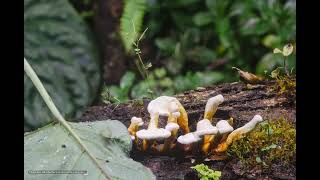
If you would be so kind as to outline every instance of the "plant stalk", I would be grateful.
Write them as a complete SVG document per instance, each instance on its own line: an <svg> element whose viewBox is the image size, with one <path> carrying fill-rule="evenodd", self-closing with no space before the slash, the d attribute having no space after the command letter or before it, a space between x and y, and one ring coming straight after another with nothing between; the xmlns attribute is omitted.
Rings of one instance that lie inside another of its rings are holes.
<svg viewBox="0 0 320 180"><path fill-rule="evenodd" d="M289 77L290 75L288 70L286 60L287 62L287 58L284 58L284 66L286 75Z"/></svg>
<svg viewBox="0 0 320 180"><path fill-rule="evenodd" d="M56 107L51 98L44 87L40 80L26 59L24 57L24 71L25 71L27 75L31 80L43 99L53 115L70 133L75 139L81 147L89 156L96 165L101 171L107 179L111 180L112 179L110 175L106 172L104 170L97 160L91 153L89 150L81 140L77 134L73 131L71 127L68 123L64 118Z"/></svg>

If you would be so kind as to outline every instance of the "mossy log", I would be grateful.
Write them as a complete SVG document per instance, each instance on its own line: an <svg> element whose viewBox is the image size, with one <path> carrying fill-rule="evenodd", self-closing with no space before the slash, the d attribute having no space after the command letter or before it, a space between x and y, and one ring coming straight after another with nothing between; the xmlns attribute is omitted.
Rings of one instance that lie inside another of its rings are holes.
<svg viewBox="0 0 320 180"><path fill-rule="evenodd" d="M234 129L242 126L247 122L251 120L254 115L259 114L265 119L273 120L282 117L295 124L296 120L296 115L295 94L288 95L284 94L280 95L272 89L276 83L273 81L265 81L257 85L247 86L247 84L241 82L227 83L210 87L200 88L182 93L175 96L181 103L187 111L189 118L189 125L192 132L195 128L197 121L203 118L204 111L206 102L209 98L219 94L223 94L225 101L219 107L214 117L213 124L222 119L227 119L231 117L234 119ZM192 179L194 174L190 167L200 162L191 163L190 158L183 157L144 155L136 151L132 151L132 158L142 163L151 169L158 179ZM89 108L80 119L80 121L91 121L112 119L121 121L128 127L132 116L141 117L145 122L144 127L148 126L149 115L146 108L150 100L146 98L143 102L133 101L116 105L116 104L93 106ZM232 167L235 163L220 161L206 162L211 167L222 172L222 179L242 178L236 173ZM291 179L295 179L295 169L287 169L283 171L283 168L279 167L263 177L260 174L259 177L253 176L256 179L263 178L276 179L280 178ZM251 176L248 174L247 178Z"/></svg>

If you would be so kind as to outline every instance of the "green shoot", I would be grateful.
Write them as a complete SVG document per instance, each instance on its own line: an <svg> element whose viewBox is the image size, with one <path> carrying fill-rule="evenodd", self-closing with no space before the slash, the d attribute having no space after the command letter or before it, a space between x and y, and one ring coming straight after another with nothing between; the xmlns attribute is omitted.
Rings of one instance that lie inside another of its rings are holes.
<svg viewBox="0 0 320 180"><path fill-rule="evenodd" d="M281 53L284 57L284 65L285 71L287 76L290 76L290 74L288 70L286 60L287 62L287 58L293 51L293 45L289 43L290 44L286 44L283 48L283 50L281 50L277 48L276 47L273 51L273 53L277 54L275 53Z"/></svg>
<svg viewBox="0 0 320 180"><path fill-rule="evenodd" d="M193 169L197 171L198 175L201 179L202 180L219 180L221 175L221 171L215 171L211 169L206 165L202 164L198 164L198 165L191 167Z"/></svg>
<svg viewBox="0 0 320 180"><path fill-rule="evenodd" d="M144 79L148 81L149 77L149 73L148 69L152 67L152 64L150 63L149 62L146 66L144 63L141 57L141 49L139 48L139 44L140 42L143 38L145 34L148 29L149 28L146 28L141 35L137 39L132 42L134 46L134 51L138 59L134 61L140 73L143 78ZM131 20L133 28L134 34L135 37L137 33L135 27L134 22ZM150 88L150 84L149 87L148 91L151 95L153 98L153 92Z"/></svg>

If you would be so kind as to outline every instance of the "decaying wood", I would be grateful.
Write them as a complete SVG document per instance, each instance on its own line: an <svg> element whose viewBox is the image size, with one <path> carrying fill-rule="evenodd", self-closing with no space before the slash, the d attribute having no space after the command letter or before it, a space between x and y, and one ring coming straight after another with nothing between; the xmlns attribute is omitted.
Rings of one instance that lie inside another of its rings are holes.
<svg viewBox="0 0 320 180"><path fill-rule="evenodd" d="M177 95L175 95L185 108L188 114L191 127L195 125L197 121L203 117L206 102L209 98L218 94L223 94L225 101L220 106L214 118L214 122L223 119L228 119L229 117L233 117L235 121L235 127L241 126L248 121L256 114L260 114L265 119L273 119L283 116L290 121L296 122L296 113L294 101L295 97L289 99L285 96L279 96L271 90L273 82L264 82L263 84L255 85L249 90L245 84L240 82L226 84L204 88L200 88ZM139 102L134 101L117 105L115 104L96 106L89 107L79 121L91 121L112 119L121 121L127 126L129 126L131 117L135 116L140 117L146 122L145 127L149 119L149 115L146 109L147 105L150 100L144 100L143 105Z"/></svg>
<svg viewBox="0 0 320 180"><path fill-rule="evenodd" d="M265 119L277 119L282 116L288 120L294 123L296 122L296 114L295 97L288 97L285 95L278 95L272 89L274 82L266 81L257 85L252 85L248 90L248 86L243 82L228 83L210 87L200 88L177 95L175 95L185 108L189 117L189 125L192 132L198 120L202 120L206 102L209 98L219 94L223 94L225 101L219 107L214 119L213 124L222 119L234 118L234 127L237 128L243 125L250 120L254 115L259 114ZM121 121L128 127L132 116L140 117L146 122L144 127L148 126L149 115L146 109L147 105L150 100L146 100L142 103L134 101L117 105L107 105L95 106L88 108L84 115L80 119L80 121L92 121L112 119ZM189 159L179 157L161 156L154 156L143 155L138 152L133 152L132 157L146 166L150 168L159 179L180 179L189 178L192 171L190 167L200 162L191 163ZM225 162L218 161L212 163L211 166L223 171L223 175L222 179L239 178L231 170ZM268 178L278 178L282 175L277 175L275 170ZM290 179L294 179L295 173L288 175L284 175Z"/></svg>

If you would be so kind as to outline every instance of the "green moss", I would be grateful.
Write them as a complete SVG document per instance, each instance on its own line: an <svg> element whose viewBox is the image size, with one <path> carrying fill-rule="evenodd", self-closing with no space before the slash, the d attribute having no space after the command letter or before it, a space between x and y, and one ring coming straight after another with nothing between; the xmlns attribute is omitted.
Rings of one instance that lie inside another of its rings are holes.
<svg viewBox="0 0 320 180"><path fill-rule="evenodd" d="M198 165L191 167L191 168L196 170L198 174L198 175L201 179L202 180L219 180L221 175L221 171L215 171L211 169L206 165L202 164L198 164Z"/></svg>
<svg viewBox="0 0 320 180"><path fill-rule="evenodd" d="M272 121L264 121L251 132L237 141L234 142L230 147L227 152L228 156L239 159L246 167L251 168L256 166L260 166L267 169L273 164L281 164L282 166L295 165L296 161L295 154L296 156L296 130L293 124L288 122L285 118L280 118Z"/></svg>

